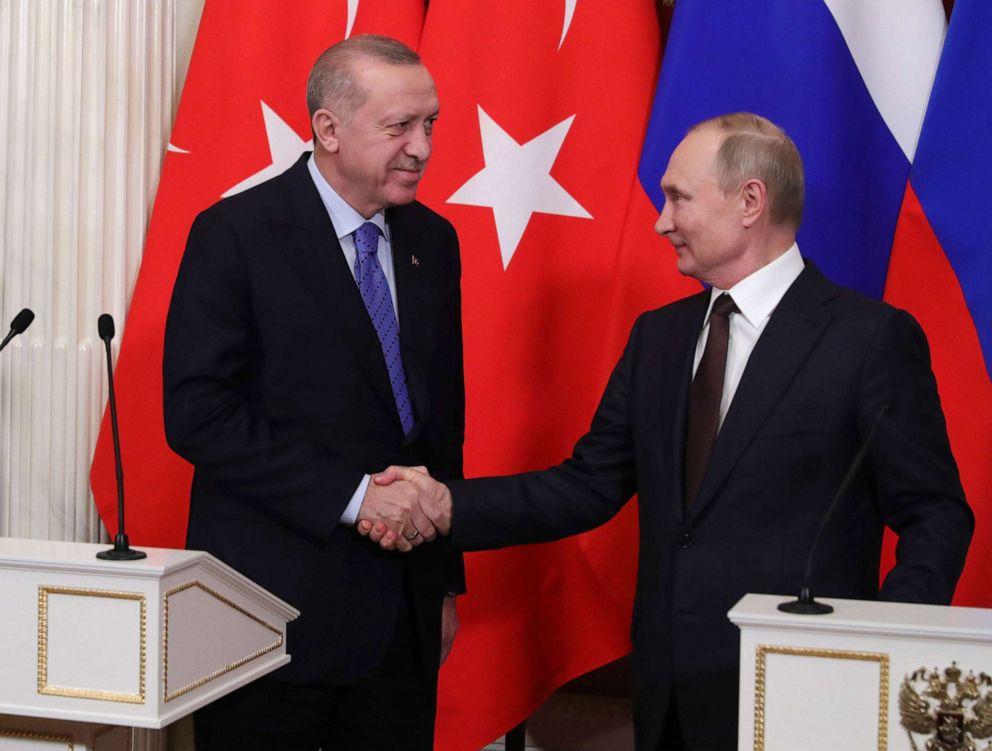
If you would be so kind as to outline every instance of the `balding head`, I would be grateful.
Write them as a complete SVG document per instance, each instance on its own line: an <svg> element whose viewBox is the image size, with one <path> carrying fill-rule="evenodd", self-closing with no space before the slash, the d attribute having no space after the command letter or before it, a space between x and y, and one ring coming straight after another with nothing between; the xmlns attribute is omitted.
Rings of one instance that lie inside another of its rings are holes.
<svg viewBox="0 0 992 751"><path fill-rule="evenodd" d="M355 64L361 60L392 65L422 65L419 55L404 44L395 39L378 35L359 35L333 45L320 55L312 67L307 84L307 104L311 118L318 109L328 109L345 121L364 103L369 94L360 84L355 71Z"/></svg>
<svg viewBox="0 0 992 751"><path fill-rule="evenodd" d="M797 230L801 222L804 202L804 177L802 161L797 148L784 130L766 118L755 114L742 112L724 115L701 122L691 128L688 133L705 129L713 129L722 135L722 143L717 153L715 166L721 189L727 194L736 191L745 180L755 178L761 180L767 188L771 222Z"/></svg>

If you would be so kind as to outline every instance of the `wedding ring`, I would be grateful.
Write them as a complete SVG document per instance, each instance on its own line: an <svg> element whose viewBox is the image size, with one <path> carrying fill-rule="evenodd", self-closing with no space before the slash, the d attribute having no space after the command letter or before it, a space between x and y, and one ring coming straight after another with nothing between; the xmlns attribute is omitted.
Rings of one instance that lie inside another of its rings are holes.
<svg viewBox="0 0 992 751"><path fill-rule="evenodd" d="M405 538L410 542L412 542L421 536L421 532L418 530L414 530L414 532L410 535Z"/></svg>

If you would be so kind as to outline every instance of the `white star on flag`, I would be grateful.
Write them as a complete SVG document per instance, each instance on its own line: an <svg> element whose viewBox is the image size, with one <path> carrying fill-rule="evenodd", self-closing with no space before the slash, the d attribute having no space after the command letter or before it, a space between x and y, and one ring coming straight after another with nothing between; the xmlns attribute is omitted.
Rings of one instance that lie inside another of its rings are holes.
<svg viewBox="0 0 992 751"><path fill-rule="evenodd" d="M549 174L575 116L569 117L525 144L519 144L479 106L479 117L485 167L460 187L446 202L492 208L504 270L508 267L531 217L534 212L565 216L587 218L593 217Z"/></svg>
<svg viewBox="0 0 992 751"><path fill-rule="evenodd" d="M270 178L279 175L295 163L303 151L312 149L312 139L304 142L292 128L269 107L264 101L260 101L272 163L234 186L222 194L222 198L236 194L261 183Z"/></svg>

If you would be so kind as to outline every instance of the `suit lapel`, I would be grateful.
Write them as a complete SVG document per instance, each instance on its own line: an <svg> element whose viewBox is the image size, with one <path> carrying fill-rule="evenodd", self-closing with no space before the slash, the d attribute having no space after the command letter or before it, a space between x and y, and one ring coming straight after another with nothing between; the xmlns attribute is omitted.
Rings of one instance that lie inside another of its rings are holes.
<svg viewBox="0 0 992 751"><path fill-rule="evenodd" d="M411 212L402 206L387 210L390 233L399 315L401 352L408 389L414 408L416 422L407 440L413 440L419 433L420 427L429 414L430 410L427 376L436 327L425 319L432 307L432 285L427 282L435 276L421 264L429 262L430 254L424 252L424 239L418 225L411 220Z"/></svg>
<svg viewBox="0 0 992 751"><path fill-rule="evenodd" d="M287 261L295 270L303 286L316 301L326 315L326 326L347 330L349 340L353 343L362 372L383 405L395 413L396 408L380 343L352 274L348 266L333 226L305 165L309 154L304 154L298 162L284 174L286 202L284 215L272 218L274 235L279 238Z"/></svg>
<svg viewBox="0 0 992 751"><path fill-rule="evenodd" d="M671 474L671 497L678 501L670 505L679 527L683 522L685 509L682 500L684 493L684 474L688 400L696 345L711 294L707 289L690 299L681 314L681 318L675 321L671 328L678 336L671 351L659 359L661 369L673 373L673 378L666 391L674 402L668 412L667 425L660 425L660 431L669 431L674 470Z"/></svg>
<svg viewBox="0 0 992 751"><path fill-rule="evenodd" d="M691 508L692 515L700 513L714 497L774 406L792 381L832 318L824 303L837 295L837 288L809 263L780 302L752 352L717 439L699 494Z"/></svg>

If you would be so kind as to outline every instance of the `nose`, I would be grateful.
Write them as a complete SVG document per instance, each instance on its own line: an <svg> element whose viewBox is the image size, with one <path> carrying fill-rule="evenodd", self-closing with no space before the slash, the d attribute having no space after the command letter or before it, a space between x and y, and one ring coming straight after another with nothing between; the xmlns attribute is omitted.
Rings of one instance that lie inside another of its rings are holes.
<svg viewBox="0 0 992 751"><path fill-rule="evenodd" d="M660 235L666 235L674 230L671 218L672 212L670 208L670 203L666 199L662 210L654 226L654 231Z"/></svg>
<svg viewBox="0 0 992 751"><path fill-rule="evenodd" d="M431 136L424 129L418 128L413 128L404 150L405 154L422 162L427 161L430 156L432 149L432 145Z"/></svg>

